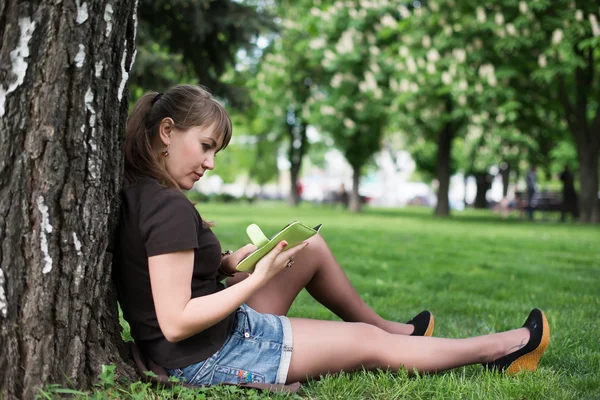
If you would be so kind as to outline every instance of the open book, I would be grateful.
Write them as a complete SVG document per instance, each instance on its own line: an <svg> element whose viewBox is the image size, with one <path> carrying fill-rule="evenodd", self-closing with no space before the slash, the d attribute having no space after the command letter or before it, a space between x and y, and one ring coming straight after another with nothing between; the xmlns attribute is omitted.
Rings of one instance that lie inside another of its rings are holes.
<svg viewBox="0 0 600 400"><path fill-rule="evenodd" d="M287 249L291 248L301 243L307 239L318 233L322 225L320 224L314 228L312 228L298 221L295 221L289 224L276 234L269 239L256 224L252 224L247 227L246 232L252 243L259 248L242 260L236 267L237 270L243 272L252 272L257 262L271 250L280 242L284 239L288 244Z"/></svg>

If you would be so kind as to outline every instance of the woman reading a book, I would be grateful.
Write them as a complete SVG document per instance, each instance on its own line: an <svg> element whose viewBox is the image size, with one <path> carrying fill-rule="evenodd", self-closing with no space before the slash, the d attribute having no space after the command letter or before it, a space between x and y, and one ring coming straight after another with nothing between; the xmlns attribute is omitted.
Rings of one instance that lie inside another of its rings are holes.
<svg viewBox="0 0 600 400"><path fill-rule="evenodd" d="M232 134L231 122L223 106L201 87L182 85L163 93L147 93L137 103L127 123L125 147L125 180L119 226L117 230L114 269L121 307L131 326L131 334L143 351L171 374L193 385L250 382L281 383L301 381L324 374L362 369L403 369L434 372L480 362L490 368L514 373L521 369L534 370L549 341L549 326L543 313L535 308L522 327L506 332L464 339L432 338L433 316L426 310L406 323L384 320L360 298L321 236L317 235L290 249L282 241L257 263L252 274L236 273L236 265L256 247L248 245L234 252L223 253L219 241L181 190L189 190L206 172L215 169L215 156L228 145ZM326 321L285 317L294 299L303 288L345 322ZM229 275L224 285L220 280Z"/></svg>

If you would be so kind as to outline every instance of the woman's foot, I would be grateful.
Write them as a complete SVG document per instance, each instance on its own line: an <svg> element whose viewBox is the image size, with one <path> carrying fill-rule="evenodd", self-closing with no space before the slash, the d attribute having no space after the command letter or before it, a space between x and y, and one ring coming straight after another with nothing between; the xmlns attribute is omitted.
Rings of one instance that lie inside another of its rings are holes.
<svg viewBox="0 0 600 400"><path fill-rule="evenodd" d="M434 317L429 311L425 310L420 313L406 323L414 326L413 334L412 332L410 336L426 336L430 337L433 335L434 325Z"/></svg>
<svg viewBox="0 0 600 400"><path fill-rule="evenodd" d="M484 365L485 368L501 372L506 371L507 374L512 375L522 370L536 371L541 355L545 352L550 340L550 330L548 322L544 314L541 310L536 308L531 311L523 327L528 329L530 333L530 338L526 345L515 351Z"/></svg>

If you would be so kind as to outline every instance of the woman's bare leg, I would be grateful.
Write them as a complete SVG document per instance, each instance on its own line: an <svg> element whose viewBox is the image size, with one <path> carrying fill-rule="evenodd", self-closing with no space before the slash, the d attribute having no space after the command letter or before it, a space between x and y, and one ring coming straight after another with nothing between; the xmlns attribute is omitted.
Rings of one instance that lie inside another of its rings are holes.
<svg viewBox="0 0 600 400"><path fill-rule="evenodd" d="M395 371L401 368L405 368L412 372L414 368L420 372L435 372L471 364L490 362L517 350L527 344L530 334L527 327L501 333L465 339L452 339L408 336L391 334L377 327L367 324L290 318L293 335L293 350L287 382L303 381L309 378L316 378L327 373L348 372L362 368L371 369L391 369Z"/></svg>
<svg viewBox="0 0 600 400"><path fill-rule="evenodd" d="M293 267L287 268L276 276L263 288L246 302L251 307L259 312L277 315L286 315L292 303L302 289L306 287L307 291L319 302L345 321L350 322L361 322L376 326L390 333L410 335L413 331L414 326L386 320L381 317L366 304L352 285L320 234L308 239L309 245L295 256L295 263ZM245 278L244 274L236 274L235 278L231 278L227 281L230 286Z"/></svg>

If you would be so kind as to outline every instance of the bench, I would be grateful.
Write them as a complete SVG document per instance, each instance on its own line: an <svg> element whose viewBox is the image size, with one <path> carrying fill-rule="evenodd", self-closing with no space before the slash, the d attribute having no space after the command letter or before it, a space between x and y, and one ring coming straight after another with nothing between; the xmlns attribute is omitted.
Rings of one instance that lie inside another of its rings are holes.
<svg viewBox="0 0 600 400"><path fill-rule="evenodd" d="M565 210L565 206L564 204L562 192L544 191L535 193L531 201L531 209L534 211L554 211L561 212ZM527 211L529 206L526 192L516 192L515 195L516 207L521 211Z"/></svg>

